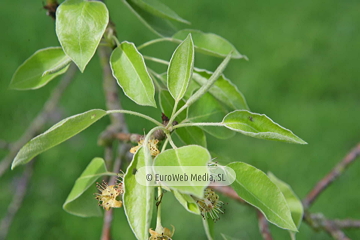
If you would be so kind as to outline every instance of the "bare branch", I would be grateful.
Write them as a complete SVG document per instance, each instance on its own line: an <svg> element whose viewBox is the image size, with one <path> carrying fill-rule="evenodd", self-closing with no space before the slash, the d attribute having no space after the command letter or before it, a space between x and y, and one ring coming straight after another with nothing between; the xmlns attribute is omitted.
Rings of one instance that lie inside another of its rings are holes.
<svg viewBox="0 0 360 240"><path fill-rule="evenodd" d="M108 110L118 110L122 109L122 108L118 94L119 94L118 90L119 88L112 74L111 68L109 62L112 49L108 47L104 46L100 46L98 51L103 71L103 87L105 94L106 101L106 105ZM128 134L128 128L123 114L118 113L110 115L111 123L106 130L101 133L98 140L98 144L105 147L105 151L107 156L107 165L110 166L112 161L112 150L114 140L115 140L124 134L129 137L130 142L132 134ZM111 240L111 228L113 216L113 209L106 211L103 222L103 227L102 231L101 240ZM120 144L118 149L118 153L116 158L113 164L113 172L119 172L121 167L122 161L129 149L129 146L126 144ZM114 184L117 178L113 176L109 182L110 185ZM108 31L116 32L112 27L114 26L110 23L108 27Z"/></svg>
<svg viewBox="0 0 360 240"><path fill-rule="evenodd" d="M0 178L4 173L5 171L9 169L10 164L15 157L17 153L21 148L24 145L32 138L38 134L44 126L52 114L55 110L64 92L71 82L75 76L77 72L77 67L72 63L66 74L62 78L57 86L55 87L40 113L39 113L19 140L12 144L10 150L8 154L0 163Z"/></svg>
<svg viewBox="0 0 360 240"><path fill-rule="evenodd" d="M338 227L342 229L347 228L360 228L360 220L350 219L336 219L332 220Z"/></svg>
<svg viewBox="0 0 360 240"><path fill-rule="evenodd" d="M308 208L325 189L338 177L344 172L347 168L360 154L360 144L359 144L349 152L342 161L335 166L322 180L320 180L307 196L303 201L304 208Z"/></svg>
<svg viewBox="0 0 360 240"><path fill-rule="evenodd" d="M270 231L268 222L263 214L258 210L257 212L259 228L261 234L264 240L272 240L272 236Z"/></svg>
<svg viewBox="0 0 360 240"><path fill-rule="evenodd" d="M322 230L326 232L330 235L335 239L340 240L349 240L341 229L341 226L336 223L339 221L343 222L340 220L330 220L325 218L323 214L319 213L315 214L313 213L305 212L304 215L304 221L311 227L316 231Z"/></svg>
<svg viewBox="0 0 360 240"><path fill-rule="evenodd" d="M237 193L231 187L227 186L211 186L209 187L220 193L241 203L246 203L243 199L239 197Z"/></svg>
<svg viewBox="0 0 360 240"><path fill-rule="evenodd" d="M17 213L21 206L27 190L27 187L33 171L33 163L35 162L31 161L26 167L20 179L15 179L15 181L17 181L15 192L12 200L8 208L7 212L5 216L0 223L0 239L5 239L8 233L10 227L16 214Z"/></svg>

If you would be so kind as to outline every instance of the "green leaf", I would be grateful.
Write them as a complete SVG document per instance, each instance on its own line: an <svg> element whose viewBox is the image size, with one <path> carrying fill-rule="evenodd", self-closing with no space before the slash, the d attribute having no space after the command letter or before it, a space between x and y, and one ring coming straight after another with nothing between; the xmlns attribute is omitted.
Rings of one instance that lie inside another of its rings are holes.
<svg viewBox="0 0 360 240"><path fill-rule="evenodd" d="M132 2L142 9L154 15L165 19L172 20L180 22L187 24L191 24L189 22L183 19L177 15L174 11L164 4L158 0L132 0Z"/></svg>
<svg viewBox="0 0 360 240"><path fill-rule="evenodd" d="M273 183L275 183L280 190L283 194L286 200L291 212L292 217L296 226L299 228L301 224L303 216L303 212L304 212L303 206L300 200L288 184L284 182L279 179L273 174L269 171L268 176Z"/></svg>
<svg viewBox="0 0 360 240"><path fill-rule="evenodd" d="M63 205L63 209L69 213L78 216L83 217L102 216L102 212L94 198L94 193L98 191L96 189L95 192L91 186L94 186L95 181L100 177L107 175L113 175L113 173L109 173L106 168L104 160L101 158L94 158L89 164L80 176L76 181L71 191Z"/></svg>
<svg viewBox="0 0 360 240"><path fill-rule="evenodd" d="M208 239L209 240L214 240L215 238L214 223L213 219L209 218L204 219L203 217L202 220L205 232Z"/></svg>
<svg viewBox="0 0 360 240"><path fill-rule="evenodd" d="M210 93L205 93L202 97L189 107L188 112L188 120L193 123L200 122L220 122L223 118L226 113L226 111L221 105ZM220 139L226 139L231 137L235 135L235 133L224 127L210 127L200 127L205 131L214 136Z"/></svg>
<svg viewBox="0 0 360 240"><path fill-rule="evenodd" d="M193 68L194 64L194 47L191 35L188 35L186 39L180 44L174 52L170 61L167 73L167 85L169 90L175 101L180 101L183 97L188 87L190 81L192 77Z"/></svg>
<svg viewBox="0 0 360 240"><path fill-rule="evenodd" d="M264 114L260 114L254 113L244 110L237 110L239 111L234 111L226 115L223 120L223 124L228 128L234 131L253 137L263 139L280 141L285 142L303 144L307 144L307 143L287 129L274 122Z"/></svg>
<svg viewBox="0 0 360 240"><path fill-rule="evenodd" d="M156 103L154 98L155 92L155 88L152 80L148 72L142 55L138 51L133 43L123 42L115 49L111 55L110 62L113 75L116 78L119 85L123 90L126 96L138 104L141 105L156 107Z"/></svg>
<svg viewBox="0 0 360 240"><path fill-rule="evenodd" d="M169 91L163 90L159 92L159 101L161 109L161 110L166 116L170 118L175 104L175 100L172 97ZM176 121L180 122L186 118L186 111L182 111L175 119ZM177 107L177 110L181 108L185 103L183 100L180 100Z"/></svg>
<svg viewBox="0 0 360 240"><path fill-rule="evenodd" d="M185 99L189 99L193 94L194 92L200 88L200 85L198 84L194 81L190 81L190 83L186 92L184 96Z"/></svg>
<svg viewBox="0 0 360 240"><path fill-rule="evenodd" d="M206 136L201 128L193 126L192 127L188 127L180 128L176 129L176 133L179 137L185 144L189 145L193 144L198 145L205 147L207 147Z"/></svg>
<svg viewBox="0 0 360 240"><path fill-rule="evenodd" d="M190 195L182 193L176 190L171 190L175 197L184 208L191 213L198 215L200 215L200 210L196 202Z"/></svg>
<svg viewBox="0 0 360 240"><path fill-rule="evenodd" d="M281 228L297 231L296 227L291 216L291 213L284 196L277 186L268 178L266 174L252 166L241 162L236 162L226 165L235 171L236 175L236 180L231 186L241 198L261 211L269 222L270 222Z"/></svg>
<svg viewBox="0 0 360 240"><path fill-rule="evenodd" d="M171 22L167 20L160 17L158 17L146 11L135 4L133 0L123 0L124 4L138 17L143 24L156 34L162 37L169 37L173 35L176 31L174 27L171 23Z"/></svg>
<svg viewBox="0 0 360 240"><path fill-rule="evenodd" d="M237 59L243 58L248 59L245 55L240 54L232 44L225 39L215 34L211 33L204 33L200 31L196 30L184 29L186 30L181 30L174 35L173 34L173 38L181 40L185 39L188 34L191 34L194 42L195 48L198 51L205 54L214 56L219 57L225 57L232 52L232 58Z"/></svg>
<svg viewBox="0 0 360 240"><path fill-rule="evenodd" d="M10 84L10 88L20 90L37 89L45 85L57 76L62 74L66 72L68 68L70 61L70 57L66 56L61 47L51 47L43 49L37 51L21 65L17 69L13 76ZM65 66L57 71L44 75L44 73L48 71L58 67L64 65L65 62Z"/></svg>
<svg viewBox="0 0 360 240"><path fill-rule="evenodd" d="M95 109L76 115L72 116L61 121L53 126L48 130L29 141L27 144L22 147L16 156L12 164L12 169L21 164L24 164L28 162L33 158L39 154L61 143L82 131L100 119L107 114L105 110Z"/></svg>
<svg viewBox="0 0 360 240"><path fill-rule="evenodd" d="M56 33L65 53L72 59L79 68L82 73L86 66L93 56L101 40L109 21L109 14L105 4L99 1L68 0L66 0L57 8L56 15Z"/></svg>
<svg viewBox="0 0 360 240"><path fill-rule="evenodd" d="M242 110L240 109L250 110L243 95L234 84L223 75L221 75L216 81L213 86L209 90L210 94L220 101L233 110ZM203 85L207 82L213 73L209 72L205 70L195 70L193 74L193 78L198 84Z"/></svg>
<svg viewBox="0 0 360 240"><path fill-rule="evenodd" d="M186 146L174 149L170 149L163 152L158 155L154 160L154 166L174 166L178 167L185 166L207 166L207 163L212 159L207 149L200 146L194 145ZM194 183L195 184L189 184L189 186L170 186L171 189L177 190L183 193L191 194L199 198L203 198L205 186L198 186ZM202 172L198 172L197 174L204 174L208 173L207 169L206 167L206 171ZM156 172L161 175L167 174L164 172ZM157 167L156 170L160 170ZM184 174L184 172L178 174Z"/></svg>
<svg viewBox="0 0 360 240"><path fill-rule="evenodd" d="M131 163L126 172L124 178L124 182L125 192L123 196L123 201L125 213L127 217L129 224L137 239L148 239L148 233L150 226L152 216L152 212L154 203L154 188L152 187L142 185L137 182L135 177L136 169L146 166L145 161L144 149L140 148L135 154Z"/></svg>

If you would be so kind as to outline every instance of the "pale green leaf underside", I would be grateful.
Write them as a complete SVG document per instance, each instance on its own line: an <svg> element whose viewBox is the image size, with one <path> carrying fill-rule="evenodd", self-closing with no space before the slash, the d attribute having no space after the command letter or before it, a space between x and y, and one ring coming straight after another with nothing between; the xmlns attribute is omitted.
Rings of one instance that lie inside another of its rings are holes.
<svg viewBox="0 0 360 240"><path fill-rule="evenodd" d="M239 111L234 111L228 114L224 117L223 122L224 126L230 129L252 137L270 140L282 141L285 142L303 144L307 144L307 143L287 129L272 121L270 118L263 114L259 114L250 112L246 110L237 110Z"/></svg>
<svg viewBox="0 0 360 240"><path fill-rule="evenodd" d="M205 133L204 132L202 129L198 127L192 126L193 127L188 127L180 128L176 129L176 133L179 137L185 144L189 145L193 144L198 145L205 147L207 146L206 137Z"/></svg>
<svg viewBox="0 0 360 240"><path fill-rule="evenodd" d="M112 173L107 172L104 160L101 158L94 158L89 164L80 176L76 181L71 191L63 205L63 209L69 213L77 216L84 217L102 216L102 212L95 199L94 198L94 194L98 190L94 191L92 187L97 179L105 175L112 175Z"/></svg>
<svg viewBox="0 0 360 240"><path fill-rule="evenodd" d="M132 0L132 2L142 9L158 17L166 19L180 22L188 24L190 24L189 22L183 19L177 15L174 11L164 4L158 0Z"/></svg>
<svg viewBox="0 0 360 240"><path fill-rule="evenodd" d="M284 196L277 186L268 178L266 174L252 166L241 162L236 162L226 165L234 170L236 174L236 181L231 185L240 197L247 202L260 210L264 215L268 221L281 228L297 231L296 227L291 216L291 213Z"/></svg>
<svg viewBox="0 0 360 240"><path fill-rule="evenodd" d="M113 75L116 79L119 85L123 90L126 95L132 100L138 104L141 105L156 107L156 103L154 98L155 92L155 88L152 80L148 72L142 55L138 51L133 43L123 42L115 49L111 55L110 62Z"/></svg>
<svg viewBox="0 0 360 240"><path fill-rule="evenodd" d="M292 217L296 226L299 228L302 221L304 209L302 204L300 200L288 184L284 182L279 179L273 174L269 171L268 176L278 187L283 194L286 200L291 212Z"/></svg>
<svg viewBox="0 0 360 240"><path fill-rule="evenodd" d="M192 76L194 61L194 45L192 40L191 35L188 35L186 39L180 44L174 52L171 59L168 67L167 76L167 85L170 93L176 101L180 101L183 97L187 89Z"/></svg>
<svg viewBox="0 0 360 240"><path fill-rule="evenodd" d="M156 16L146 11L135 4L133 0L123 0L124 4L138 17L143 24L156 34L162 37L169 37L173 35L176 31L174 27L171 23L171 22L166 19Z"/></svg>
<svg viewBox="0 0 360 240"><path fill-rule="evenodd" d="M196 202L190 195L182 193L176 190L171 190L175 197L184 208L191 213L198 215L200 215L200 210Z"/></svg>
<svg viewBox="0 0 360 240"><path fill-rule="evenodd" d="M125 192L123 196L124 208L129 224L137 239L146 240L148 239L148 229L149 231L152 215L152 211L154 203L154 187L147 187L139 184L136 180L135 176L136 172L135 170L145 166L145 157L143 148L140 148L135 154L131 163L124 177L124 182Z"/></svg>
<svg viewBox="0 0 360 240"><path fill-rule="evenodd" d="M161 111L169 118L170 118L174 107L175 101L171 95L169 91L165 90L161 90L159 94L159 100ZM183 121L186 117L186 111L183 111L174 119L179 122ZM178 104L177 110L181 108L185 103L183 100L180 100Z"/></svg>
<svg viewBox="0 0 360 240"><path fill-rule="evenodd" d="M186 146L174 149L170 149L163 152L158 155L154 160L154 166L174 166L178 167L185 166L207 166L207 163L212 159L207 149L200 146L194 145ZM198 186L189 184L189 186L172 186L169 188L177 190L183 193L191 194L199 198L202 198L204 193L203 193L205 186ZM158 172L160 174L166 174L162 173Z"/></svg>
<svg viewBox="0 0 360 240"><path fill-rule="evenodd" d="M88 127L100 119L107 114L105 110L95 109L76 115L72 116L61 121L50 128L50 129L34 138L21 148L14 160L12 164L12 169L21 164L24 164L28 162L33 158L39 154L61 143L75 135Z"/></svg>
<svg viewBox="0 0 360 240"><path fill-rule="evenodd" d="M183 142L188 145L194 144L206 147L206 137L204 133L200 128L196 127L188 127L184 128L180 128L176 129L176 133ZM168 117L170 117L175 103L175 100L174 100L169 92L165 90L161 90L159 94L159 101L162 112ZM185 119L186 119L186 111L183 111L174 119L179 122L179 123ZM185 103L183 100L180 100L178 104L177 110L181 108Z"/></svg>
<svg viewBox="0 0 360 240"><path fill-rule="evenodd" d="M210 93L206 93L198 100L191 105L188 110L188 120L193 123L206 122L221 122L223 118L227 113L225 109L221 105ZM231 137L235 135L234 132L224 127L214 127L202 126L201 128L208 133L220 139L226 139Z"/></svg>
<svg viewBox="0 0 360 240"><path fill-rule="evenodd" d="M225 57L232 52L232 58L238 59L243 58L247 59L247 57L239 53L236 49L230 42L223 38L215 34L211 33L204 33L200 31L196 30L184 29L186 30L181 30L174 35L173 34L173 38L181 40L185 39L188 34L191 34L194 42L195 47L197 51L205 54L214 56L219 57Z"/></svg>
<svg viewBox="0 0 360 240"><path fill-rule="evenodd" d="M65 53L70 57L83 73L86 66L93 56L99 44L107 26L109 19L109 14L105 4L99 1L66 0L58 8L56 14L56 33Z"/></svg>
<svg viewBox="0 0 360 240"><path fill-rule="evenodd" d="M243 95L234 84L223 75L221 75L216 81L213 86L209 90L210 94L214 96L218 100L233 110L243 110L241 109L250 110ZM195 70L193 74L193 78L198 84L203 85L206 83L213 73L205 70Z"/></svg>
<svg viewBox="0 0 360 240"><path fill-rule="evenodd" d="M57 76L67 72L69 61L69 57L65 55L61 47L50 47L43 49L37 51L21 65L18 68L14 74L11 81L10 86L11 89L22 90L37 89L45 85ZM59 66L65 62L68 62L68 63L65 67L54 72L43 76L46 71L53 69Z"/></svg>

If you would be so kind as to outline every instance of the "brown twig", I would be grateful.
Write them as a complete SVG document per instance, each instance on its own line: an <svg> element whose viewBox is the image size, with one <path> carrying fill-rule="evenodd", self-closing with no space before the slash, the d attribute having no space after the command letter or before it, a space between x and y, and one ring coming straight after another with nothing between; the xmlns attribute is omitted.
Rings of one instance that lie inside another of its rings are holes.
<svg viewBox="0 0 360 240"><path fill-rule="evenodd" d="M12 200L8 208L7 212L5 216L0 223L0 239L5 239L8 233L8 231L16 214L20 208L21 206L27 190L27 187L33 171L33 161L28 164L27 165L20 179L16 179L17 182L15 192Z"/></svg>
<svg viewBox="0 0 360 240"><path fill-rule="evenodd" d="M350 219L336 219L332 220L338 227L342 229L351 228L360 228L360 220Z"/></svg>
<svg viewBox="0 0 360 240"><path fill-rule="evenodd" d="M118 149L118 153L116 158L114 162L112 160L112 155L110 158L110 152L112 152L113 143L117 135L122 134L128 134L128 128L123 114L118 113L110 115L111 123L101 134L98 140L98 144L105 147L106 154L110 160L107 165L111 165L111 162L113 162L113 172L119 172L120 168L121 168L122 158L125 157L128 148L127 144L120 144ZM108 47L104 46L100 46L98 51L103 71L103 86L105 94L106 101L106 105L108 110L118 110L122 109L122 108L118 94L119 94L118 90L119 88L112 74L111 68L109 62L112 49ZM113 209L106 211L103 222L103 227L102 231L101 240L111 240L111 228L113 216ZM109 29L113 27L113 24L110 23L107 30L113 33L116 31L113 29ZM113 184L116 180L116 177L112 177L109 182L109 184Z"/></svg>
<svg viewBox="0 0 360 240"><path fill-rule="evenodd" d="M270 231L268 222L263 214L258 210L257 212L259 228L261 234L264 240L272 240L272 236Z"/></svg>
<svg viewBox="0 0 360 240"><path fill-rule="evenodd" d="M305 212L304 215L304 221L311 227L316 231L322 230L326 232L330 235L335 239L340 240L349 240L341 229L344 228L344 220L334 220L326 219L324 215L320 213L313 213ZM347 225L347 226L351 226L353 223L348 221L351 221L349 220L345 220Z"/></svg>
<svg viewBox="0 0 360 240"><path fill-rule="evenodd" d="M45 104L41 112L39 113L19 140L12 144L10 150L8 154L0 163L0 178L6 170L8 170L11 163L14 158L23 145L25 145L28 141L39 133L55 110L60 100L62 95L71 82L75 76L77 72L77 67L72 63L66 74L62 78L59 83L54 89Z"/></svg>
<svg viewBox="0 0 360 240"><path fill-rule="evenodd" d="M227 186L210 186L210 188L214 189L214 190L223 194L223 195L233 199L241 203L246 203L243 199L239 197L237 193L231 187Z"/></svg>
<svg viewBox="0 0 360 240"><path fill-rule="evenodd" d="M343 173L346 169L360 154L360 144L359 144L349 152L342 161L335 166L322 180L320 180L303 201L304 208L308 208L317 198L333 181Z"/></svg>

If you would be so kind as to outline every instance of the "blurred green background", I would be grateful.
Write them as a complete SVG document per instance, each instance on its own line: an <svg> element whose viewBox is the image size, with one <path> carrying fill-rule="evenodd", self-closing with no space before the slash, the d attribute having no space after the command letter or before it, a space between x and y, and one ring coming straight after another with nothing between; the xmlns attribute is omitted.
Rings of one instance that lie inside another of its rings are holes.
<svg viewBox="0 0 360 240"><path fill-rule="evenodd" d="M240 52L248 56L251 61L233 60L224 72L244 94L252 111L266 114L280 124L292 130L310 144L305 146L265 141L238 135L229 140L221 141L208 136L208 148L222 156L221 161L243 161L259 168L265 172L270 171L285 182L289 183L300 198L305 197L308 192L360 139L360 66L360 2L356 0L317 0L289 1L285 0L231 1L203 1L185 0L165 2L182 17L192 22L191 28L219 34L233 43ZM103 157L103 149L96 144L97 137L109 122L108 118L104 119L76 137L40 155L36 161L34 171L24 203L15 218L7 239L99 239L102 226L102 218L79 218L62 211L62 206L76 179L94 156ZM38 49L58 45L54 29L54 22L44 13L41 0L33 1L20 0L16 1L0 1L0 67L0 140L16 141L41 109L44 102L60 79L55 80L43 88L32 91L12 91L7 88L13 73L20 64ZM360 164L356 163L324 193L310 209L314 212L321 212L328 218L351 218L360 219ZM83 74L79 74L64 95L59 106L60 115L49 126L59 119L95 108L105 108L98 57L94 57ZM227 213L215 224L217 236L222 233L241 239L260 239L255 210L225 198ZM200 217L188 213L167 193L163 213L163 224L169 228L172 223L176 228L174 239L205 239ZM121 40L134 41L137 45L156 37L118 0L108 0L107 4ZM13 194L16 180L21 174L24 166L4 174L0 180L0 219L4 216ZM113 230L114 239L134 239L122 209L116 209ZM168 60L176 46L169 43L164 47L160 44L144 51ZM303 223L297 235L298 239L330 239L327 234L313 231ZM161 111L143 107L139 108L121 94L124 108L141 111L159 119ZM126 116L131 131L142 134L144 129L148 131L151 125L137 118ZM221 60L197 54L196 66L214 70ZM270 226L275 239L289 239L287 232ZM360 230L346 230L346 234L352 239L360 239ZM6 151L0 150L0 159L6 155Z"/></svg>

